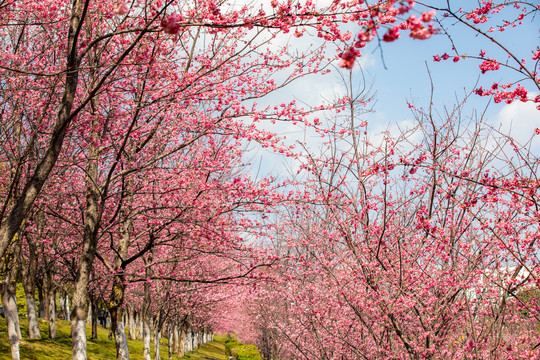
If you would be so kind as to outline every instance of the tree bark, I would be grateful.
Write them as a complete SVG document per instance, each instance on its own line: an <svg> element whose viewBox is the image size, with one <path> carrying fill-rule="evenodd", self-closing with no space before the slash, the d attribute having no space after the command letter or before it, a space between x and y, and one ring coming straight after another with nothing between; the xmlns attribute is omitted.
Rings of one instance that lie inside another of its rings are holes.
<svg viewBox="0 0 540 360"><path fill-rule="evenodd" d="M171 360L174 352L173 347L174 349L174 328L172 324L169 324L168 331L168 359Z"/></svg>
<svg viewBox="0 0 540 360"><path fill-rule="evenodd" d="M136 331L137 333L136 326L137 321L136 317L136 313L135 311L131 309L128 313L129 319L129 339L131 340L135 340L137 337Z"/></svg>
<svg viewBox="0 0 540 360"><path fill-rule="evenodd" d="M55 297L55 293L54 276L52 270L48 269L46 275L46 281L47 303L48 301L47 308L48 312L47 317L48 317L49 333L49 339L55 339L57 334L56 333L56 314Z"/></svg>
<svg viewBox="0 0 540 360"><path fill-rule="evenodd" d="M173 352L174 354L178 354L179 352L179 334L178 323L176 320L172 330L173 336Z"/></svg>
<svg viewBox="0 0 540 360"><path fill-rule="evenodd" d="M180 332L180 340L177 354L178 354L179 357L183 357L185 352L186 338L186 331L185 326L182 326Z"/></svg>

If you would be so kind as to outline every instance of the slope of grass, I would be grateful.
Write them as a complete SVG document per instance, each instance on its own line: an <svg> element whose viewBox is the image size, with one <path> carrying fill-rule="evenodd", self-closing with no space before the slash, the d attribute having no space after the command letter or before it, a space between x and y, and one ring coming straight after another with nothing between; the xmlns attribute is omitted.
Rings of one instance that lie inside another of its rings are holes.
<svg viewBox="0 0 540 360"><path fill-rule="evenodd" d="M208 358L218 359L222 360L226 360L229 358L226 354L225 346L226 336L214 335L214 341L201 345L199 348L192 352L187 353L184 357L180 358L182 360L208 360Z"/></svg>
<svg viewBox="0 0 540 360"><path fill-rule="evenodd" d="M62 320L57 320L56 324L57 330L57 339L49 339L48 334L48 323L40 319L40 328L42 339L34 340L27 339L28 333L27 319L21 317L21 330L23 337L20 348L21 360L67 360L71 359L71 352L70 323ZM98 326L98 339L87 341L88 360L112 360L116 358L116 351L114 341L108 339L109 330ZM11 359L11 352L7 334L5 319L0 318L0 360L7 360ZM143 348L142 341L138 340L128 340L130 359L135 360L143 360ZM168 352L166 343L162 342L160 345L160 352L162 359L168 359ZM87 326L87 333L89 339L91 331ZM151 344L152 358L154 351L154 344Z"/></svg>
<svg viewBox="0 0 540 360"><path fill-rule="evenodd" d="M218 335L214 335L214 341L203 345L194 351L188 353L179 360L206 360L211 359L228 360L229 356L234 357L235 360L261 360L260 354L254 345L245 345L237 341L235 337L222 336Z"/></svg>

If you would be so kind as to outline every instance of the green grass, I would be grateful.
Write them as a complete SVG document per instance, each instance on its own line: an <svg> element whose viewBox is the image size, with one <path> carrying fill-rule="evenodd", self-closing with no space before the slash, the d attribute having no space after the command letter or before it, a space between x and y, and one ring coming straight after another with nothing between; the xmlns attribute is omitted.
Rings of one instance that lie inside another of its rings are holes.
<svg viewBox="0 0 540 360"><path fill-rule="evenodd" d="M203 345L194 351L187 354L179 359L186 360L208 360L208 358L227 360L232 353L235 360L261 360L260 354L254 345L245 345L237 341L235 337L215 335L214 337L214 341Z"/></svg>
<svg viewBox="0 0 540 360"><path fill-rule="evenodd" d="M67 360L71 359L71 352L70 323L62 320L57 320L56 324L57 330L57 339L49 339L48 334L48 323L40 319L40 328L42 339L34 340L27 339L28 333L27 319L21 317L21 330L23 337L20 348L21 360ZM112 360L116 358L116 352L114 340L108 340L108 330L98 326L98 339L94 340L88 339L87 343L88 360ZM5 319L0 318L0 360L7 360L11 359L11 352L7 334ZM143 360L143 345L141 340L128 340L128 346L131 360ZM168 359L168 351L165 339L162 339L160 346L160 354L162 359ZM154 351L154 343L151 344L152 358ZM87 326L87 334L89 339L91 331Z"/></svg>
<svg viewBox="0 0 540 360"><path fill-rule="evenodd" d="M228 358L225 351L225 342L227 338L226 336L214 335L214 341L204 344L194 351L188 353L183 357L179 359L184 360L208 360L202 356L223 360L227 360Z"/></svg>

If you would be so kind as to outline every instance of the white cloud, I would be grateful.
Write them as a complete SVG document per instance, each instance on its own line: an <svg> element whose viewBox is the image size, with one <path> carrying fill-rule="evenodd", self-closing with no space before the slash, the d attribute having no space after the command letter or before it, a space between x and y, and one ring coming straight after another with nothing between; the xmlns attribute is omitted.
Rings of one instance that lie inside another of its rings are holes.
<svg viewBox="0 0 540 360"><path fill-rule="evenodd" d="M540 136L535 135L535 129L540 127L540 111L536 109L536 104L530 101L525 103L518 101L514 101L513 103L505 105L497 115L496 120L499 130L502 134L509 135L519 144L524 145L530 141L530 150L540 154ZM534 98L537 94L530 94L530 96Z"/></svg>

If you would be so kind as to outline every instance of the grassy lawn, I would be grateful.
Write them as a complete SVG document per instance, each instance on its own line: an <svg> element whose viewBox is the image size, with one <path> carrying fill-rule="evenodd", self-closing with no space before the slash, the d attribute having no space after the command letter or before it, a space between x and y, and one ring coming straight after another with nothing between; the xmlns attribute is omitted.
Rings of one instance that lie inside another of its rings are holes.
<svg viewBox="0 0 540 360"><path fill-rule="evenodd" d="M36 340L31 340L27 339L28 333L27 320L21 317L21 329L23 337L20 349L21 359L26 360L67 360L71 359L71 350L70 323L62 320L57 320L56 324L57 328L57 339L49 339L48 334L48 323L40 319L40 327L42 339ZM112 360L116 358L116 352L115 345L113 340L108 340L108 330L98 326L98 340L88 340L87 344L88 360ZM11 353L6 328L5 319L0 318L0 360L7 360L11 359ZM143 348L142 341L138 340L128 340L130 359L135 360L143 360ZM163 339L160 348L160 352L162 359L168 359L168 351L165 339ZM87 334L89 338L91 333L91 329L87 326ZM154 351L154 343L151 344L152 358Z"/></svg>

